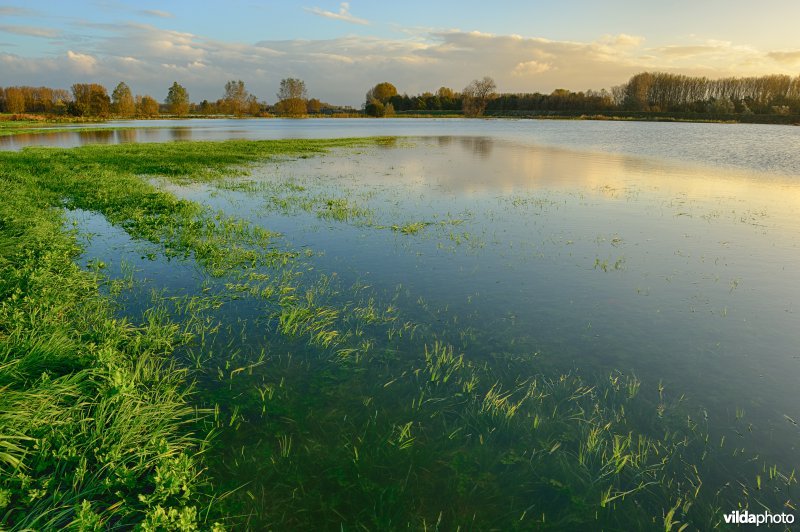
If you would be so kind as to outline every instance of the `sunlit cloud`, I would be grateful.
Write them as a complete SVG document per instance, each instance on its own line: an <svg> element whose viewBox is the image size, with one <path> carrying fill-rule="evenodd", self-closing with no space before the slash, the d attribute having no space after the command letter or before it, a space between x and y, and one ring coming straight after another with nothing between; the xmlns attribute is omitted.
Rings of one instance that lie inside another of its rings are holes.
<svg viewBox="0 0 800 532"><path fill-rule="evenodd" d="M774 51L767 53L768 57L780 63L786 64L790 65L800 63L800 50L793 50L791 51Z"/></svg>
<svg viewBox="0 0 800 532"><path fill-rule="evenodd" d="M97 59L91 55L79 53L68 50L67 53L67 58L70 63L72 63L77 71L87 74L92 74L97 66Z"/></svg>
<svg viewBox="0 0 800 532"><path fill-rule="evenodd" d="M47 38L56 38L62 35L60 31L50 28L30 26L12 25L0 25L0 31L13 34L28 36Z"/></svg>
<svg viewBox="0 0 800 532"><path fill-rule="evenodd" d="M323 17L361 25L368 25L371 23L367 20L362 18L358 18L352 15L349 10L349 2L341 2L339 12L328 11L317 7L311 8L303 8L307 11L313 14Z"/></svg>
<svg viewBox="0 0 800 532"><path fill-rule="evenodd" d="M329 39L267 40L251 43L221 41L194 34L137 23L73 23L78 32L62 35L63 51L43 57L26 57L0 53L0 71L15 83L64 87L89 79L112 87L125 80L135 92L162 99L173 80L186 86L193 100L221 98L226 80L242 79L250 92L272 104L281 79L294 76L305 80L310 96L338 104L361 105L365 91L379 82L391 81L401 93L415 94L445 86L459 91L472 80L487 75L494 78L500 92L551 92L558 87L573 90L602 89L623 83L635 73L655 70L715 77L785 73L795 75L800 50L760 51L744 44L719 41L678 42L661 48L645 48L643 38L626 34L600 36L596 40L583 42L455 30L416 30L413 36L386 38L352 35ZM100 30L88 38L83 29L89 27Z"/></svg>
<svg viewBox="0 0 800 532"><path fill-rule="evenodd" d="M691 58L714 55L721 56L726 56L730 60L736 60L745 56L763 55L758 50L746 45L738 45L728 41L708 40L702 43L686 45L669 45L651 50L664 58Z"/></svg>
<svg viewBox="0 0 800 532"><path fill-rule="evenodd" d="M512 72L515 75L524 75L539 74L552 69L552 65L534 60L523 62L518 63Z"/></svg>
<svg viewBox="0 0 800 532"><path fill-rule="evenodd" d="M682 58L721 52L720 51L724 48L717 45L671 45L658 48L655 51L667 57L673 57Z"/></svg>
<svg viewBox="0 0 800 532"><path fill-rule="evenodd" d="M620 47L636 47L640 45L645 41L644 37L625 34L622 33L617 35L605 35L598 41L601 43L609 46Z"/></svg>

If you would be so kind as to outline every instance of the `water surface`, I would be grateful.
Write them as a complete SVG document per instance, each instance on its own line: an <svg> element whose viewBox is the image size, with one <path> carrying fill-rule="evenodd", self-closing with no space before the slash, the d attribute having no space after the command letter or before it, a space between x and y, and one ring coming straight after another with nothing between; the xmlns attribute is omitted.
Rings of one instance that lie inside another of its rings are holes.
<svg viewBox="0 0 800 532"><path fill-rule="evenodd" d="M349 485L332 449L352 454L370 444L371 427L400 426L420 409L417 389L392 384L418 372L419 353L442 341L476 365L492 369L504 385L577 372L596 384L619 372L639 378L650 399L661 389L688 405L689 413L711 432L721 466L705 477L710 491L740 481L737 460L746 455L789 471L797 467L800 409L800 284L795 266L800 252L800 156L792 148L798 140L796 128L686 124L495 121L219 121L184 131L190 139L355 136L396 133L409 136L381 146L337 150L328 155L260 164L250 174L207 184L160 183L173 193L281 234L279 245L304 252L295 267L299 292L318 293L326 305L360 315L371 305L392 319L342 321L340 351L278 334L275 308L245 294L226 304L216 317L225 323L208 362L230 373L230 359L242 364L266 356L267 363L236 377L201 382L201 390L234 416L220 437L225 447L213 470L229 487L249 486L243 499L256 524L274 523L276 507L303 509L340 483L357 496L375 495L374 504L391 506L379 488ZM89 243L84 260L102 259L117 276L124 258L147 283L120 310L135 316L151 287L169 294L227 293L239 278L212 280L189 260L168 259L89 213L72 213L79 227L99 235ZM379 456L372 473L447 491L440 501L446 506L464 502L448 477L425 478L425 471L441 471L435 455L417 455L411 463ZM544 495L516 498L513 468L498 472L497 499L473 500L475 512L497 508L497 500L509 500L515 516L547 499ZM135 131L131 141L173 134L171 128ZM330 365L345 352L368 361L360 366ZM507 453L512 441L487 442L487 455ZM260 404L255 390L276 392L276 402ZM345 497L335 509L344 512L363 504ZM330 209L340 201L349 206L348 216L333 216ZM443 420L470 416L449 405ZM433 422L418 420L420 445ZM770 144L763 142L762 127L770 131ZM315 478L302 477L305 469L318 472Z"/></svg>
<svg viewBox="0 0 800 532"><path fill-rule="evenodd" d="M31 145L71 147L87 144L105 144L199 140L365 137L370 136L446 136L483 137L556 147L569 147L585 150L636 155L693 162L725 167L734 167L800 176L800 163L796 154L800 148L800 127L751 124L668 123L615 121L521 120L499 119L478 120L470 119L214 119L108 121L103 124L91 125L92 131L79 132L81 125L67 127L76 131L28 134L0 137L0 149L15 150ZM95 128L109 128L104 131Z"/></svg>

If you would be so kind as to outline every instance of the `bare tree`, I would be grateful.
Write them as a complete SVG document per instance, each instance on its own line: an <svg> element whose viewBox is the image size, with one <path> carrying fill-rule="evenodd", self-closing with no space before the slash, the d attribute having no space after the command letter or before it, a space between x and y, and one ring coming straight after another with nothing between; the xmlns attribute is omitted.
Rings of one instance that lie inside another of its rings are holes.
<svg viewBox="0 0 800 532"><path fill-rule="evenodd" d="M307 99L307 91L304 81L296 78L286 78L281 81L277 96L278 100L284 100L297 98L298 99Z"/></svg>
<svg viewBox="0 0 800 532"><path fill-rule="evenodd" d="M497 96L496 91L496 85L493 79L486 75L482 80L473 80L463 91L463 109L466 116L481 116L484 112L489 102Z"/></svg>

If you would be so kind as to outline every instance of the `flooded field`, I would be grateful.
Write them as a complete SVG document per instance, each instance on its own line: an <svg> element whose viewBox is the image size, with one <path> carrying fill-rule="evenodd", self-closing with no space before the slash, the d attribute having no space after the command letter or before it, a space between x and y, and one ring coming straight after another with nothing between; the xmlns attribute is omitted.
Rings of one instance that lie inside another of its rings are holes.
<svg viewBox="0 0 800 532"><path fill-rule="evenodd" d="M142 325L165 319L177 327L174 357L197 382L192 403L205 412L195 430L215 433L203 455L218 510L232 526L255 529L638 529L708 528L721 522L724 513L743 508L796 513L800 405L799 283L795 265L800 254L800 179L796 161L757 160L744 152L729 165L703 164L701 154L679 158L586 144L587 135L561 146L498 134L394 137L333 147L326 153L294 154L235 164L209 175L141 166L135 173L149 187L197 210L188 226L159 226L161 218L125 218L117 207L95 207L76 192L64 192L66 218L82 245L81 265L106 277L103 291L116 301L115 314ZM109 159L125 147L106 146Z"/></svg>

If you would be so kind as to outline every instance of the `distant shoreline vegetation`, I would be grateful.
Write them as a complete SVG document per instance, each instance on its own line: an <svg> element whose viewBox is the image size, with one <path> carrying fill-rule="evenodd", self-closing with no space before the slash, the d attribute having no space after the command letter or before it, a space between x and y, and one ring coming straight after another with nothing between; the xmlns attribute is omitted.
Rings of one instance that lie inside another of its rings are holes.
<svg viewBox="0 0 800 532"><path fill-rule="evenodd" d="M0 127L7 131L32 127L38 122L76 122L131 118L144 119L157 118L290 117L295 118L318 117L483 117L510 118L722 122L800 125L800 76L774 75L751 77L712 79L657 72L644 72L633 76L626 83L607 89L574 92L566 89L557 89L550 93L498 93L493 79L487 76L475 80L460 91L443 86L436 91L413 95L401 94L391 82L382 82L369 89L361 109L330 104L309 96L303 79L287 78L282 80L273 105L259 99L247 90L242 80L231 80L225 84L222 98L215 101L191 102L189 92L175 80L162 103L149 95L134 95L125 82L120 82L109 95L105 86L94 83L76 83L68 90L45 87L13 86L0 89L0 121L16 121L20 127Z"/></svg>

